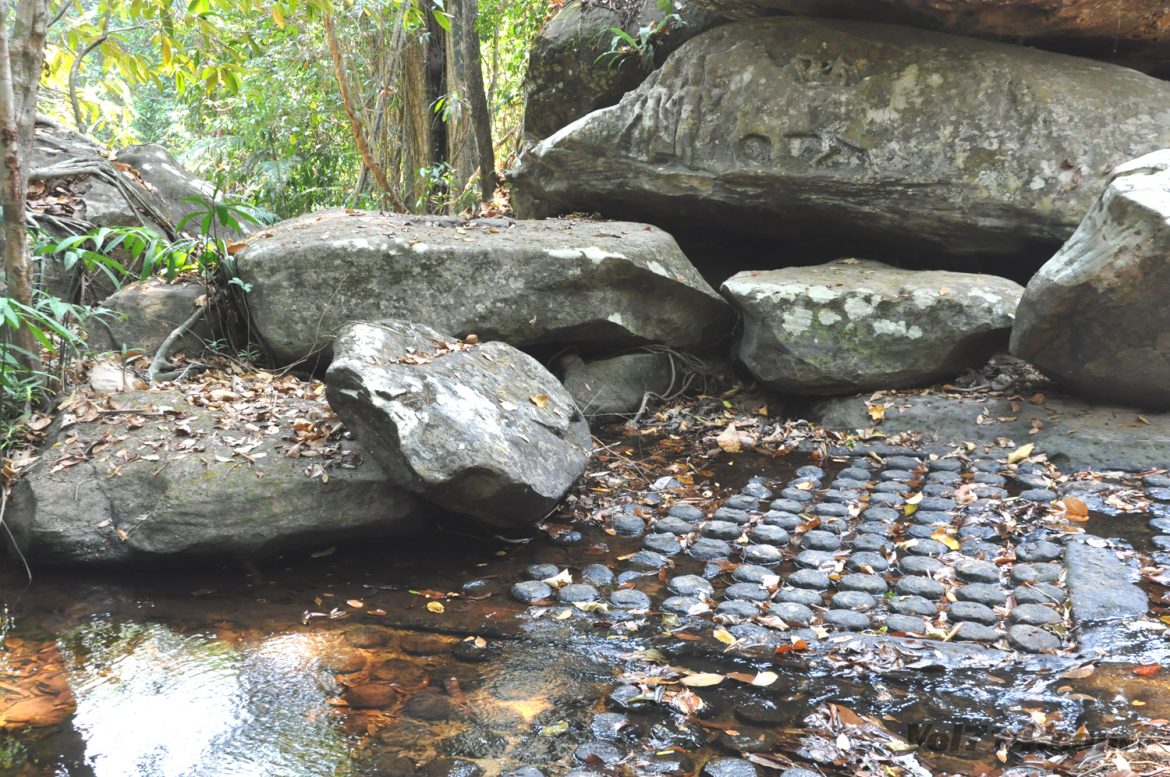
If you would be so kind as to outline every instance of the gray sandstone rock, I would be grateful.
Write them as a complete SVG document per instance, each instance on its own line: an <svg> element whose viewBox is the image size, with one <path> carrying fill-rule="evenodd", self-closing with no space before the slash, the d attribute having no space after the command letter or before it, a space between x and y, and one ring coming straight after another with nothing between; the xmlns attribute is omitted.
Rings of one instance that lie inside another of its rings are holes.
<svg viewBox="0 0 1170 777"><path fill-rule="evenodd" d="M797 267L760 272L741 272L726 281L721 289L743 316L743 331L738 347L738 357L757 378L772 388L792 393L819 394L920 385L982 364L1007 338L1022 289L1012 281L993 276L937 271L907 271L870 261L844 260L813 267Z"/></svg>
<svg viewBox="0 0 1170 777"><path fill-rule="evenodd" d="M203 283L182 281L168 283L158 278L152 278L145 281L128 284L103 301L102 306L114 312L114 316L89 319L87 323L87 345L93 351L116 351L140 349L152 356L169 334L195 311L197 300L208 293ZM199 352L212 337L211 326L206 316L181 338L176 348L191 354Z"/></svg>
<svg viewBox="0 0 1170 777"><path fill-rule="evenodd" d="M1165 303L1170 291L1170 264L1165 260L1170 250L1170 150L1161 150L1116 168L1104 191L1075 232L1055 256L1032 277L1021 301L1011 339L1011 353L1032 363L1072 391L1089 397L1159 409L1170 409L1170 310Z"/></svg>
<svg viewBox="0 0 1170 777"><path fill-rule="evenodd" d="M683 349L703 348L727 337L733 317L728 305L706 284L668 234L644 225L573 220L536 222L502 220L471 222L445 217L388 215L335 210L292 219L256 235L237 257L242 280L253 285L248 304L258 331L280 360L293 361L327 348L339 327L348 321L393 318L414 321L460 337L469 333L521 347L543 343L578 344L617 348L656 342Z"/></svg>
<svg viewBox="0 0 1170 777"><path fill-rule="evenodd" d="M288 456L293 419L327 415L322 403L291 399L274 414L274 423L289 427L280 433L255 433L222 426L220 412L189 404L179 392L143 391L121 394L110 399L118 414L54 429L39 462L16 484L5 522L29 563L94 564L167 561L179 557L259 556L292 547L334 542L347 537L393 536L420 531L424 526L415 497L391 484L360 445L347 441L348 455L327 469L328 481L306 475L305 460ZM131 417L143 413L144 425L108 425L102 419ZM247 458L234 453L247 440Z"/></svg>
<svg viewBox="0 0 1170 777"><path fill-rule="evenodd" d="M810 245L819 256L855 254L913 256L926 266L938 267L947 258L1009 258L1039 265L1073 230L1101 188L1113 164L1170 145L1170 84L1128 69L1031 49L887 25L788 17L721 25L685 43L661 68L615 106L592 113L525 152L513 173L513 203L522 216L596 210L609 217L644 219L681 234L697 227L739 239L756 237L772 250L792 253Z"/></svg>
<svg viewBox="0 0 1170 777"><path fill-rule="evenodd" d="M586 417L605 421L630 416L641 409L645 395L664 396L670 392L675 382L675 371L672 367L672 355L665 351L648 351L631 353L608 358L586 361L576 354L567 355L559 361L559 368L563 371L562 382Z"/></svg>
<svg viewBox="0 0 1170 777"><path fill-rule="evenodd" d="M466 346L422 325L396 321L372 323L354 322L343 328L336 345L336 357L326 376L326 393L332 407L394 482L448 509L499 526L528 526L547 514L582 473L591 453L591 439L585 422L568 393L537 361L508 345L496 342Z"/></svg>

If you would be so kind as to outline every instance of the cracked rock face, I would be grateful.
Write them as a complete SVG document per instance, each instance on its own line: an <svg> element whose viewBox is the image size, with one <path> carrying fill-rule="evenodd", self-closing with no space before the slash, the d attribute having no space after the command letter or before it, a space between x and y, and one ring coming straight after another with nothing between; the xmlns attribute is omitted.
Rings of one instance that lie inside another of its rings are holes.
<svg viewBox="0 0 1170 777"><path fill-rule="evenodd" d="M390 320L373 323L356 322L343 327L335 347L335 358L325 378L329 403L395 483L447 509L498 526L530 526L547 514L583 472L591 452L591 439L586 422L567 391L536 360L504 343L463 344L422 325Z"/></svg>
<svg viewBox="0 0 1170 777"><path fill-rule="evenodd" d="M548 343L622 347L658 342L686 350L716 344L730 331L733 315L723 299L702 279L670 234L642 224L577 220L531 222L503 220L468 222L457 218L390 215L334 210L293 219L256 235L238 258L241 278L253 287L247 299L257 330L281 360L292 362L327 349L340 326L350 320L399 319L419 322L458 337L471 333L519 347Z"/></svg>
<svg viewBox="0 0 1170 777"><path fill-rule="evenodd" d="M1128 69L1017 46L968 39L891 25L785 17L722 25L685 43L661 68L615 106L592 113L525 152L513 174L513 201L522 215L595 210L608 217L646 219L680 234L699 225L738 237L777 241L777 251L808 246L814 255L899 255L938 268L944 260L1022 258L1038 266L1071 234L1105 182L1110 165L1170 145L1170 84Z"/></svg>
<svg viewBox="0 0 1170 777"><path fill-rule="evenodd" d="M1011 342L1012 354L1027 360L1072 391L1091 397L1161 409L1170 407L1170 312L1165 304L1170 284L1170 151L1164 150L1144 156L1118 168L1074 235L1048 263L1030 280L1019 308Z"/></svg>
<svg viewBox="0 0 1170 777"><path fill-rule="evenodd" d="M849 259L818 266L736 274L722 285L725 294L743 315L743 331L738 348L738 358L759 380L776 389L793 393L816 394L915 386L951 376L967 367L982 364L1007 338L1022 288L1014 282L994 276L936 271L906 271L875 262Z"/></svg>

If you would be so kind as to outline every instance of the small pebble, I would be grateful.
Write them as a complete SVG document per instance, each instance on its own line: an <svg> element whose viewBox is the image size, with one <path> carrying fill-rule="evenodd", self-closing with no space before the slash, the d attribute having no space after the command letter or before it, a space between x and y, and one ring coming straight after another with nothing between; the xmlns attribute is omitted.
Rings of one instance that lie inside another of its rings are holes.
<svg viewBox="0 0 1170 777"><path fill-rule="evenodd" d="M798 588L780 589L775 596L775 600L779 602L791 602L808 606L820 605L823 597L821 592L810 589Z"/></svg>
<svg viewBox="0 0 1170 777"><path fill-rule="evenodd" d="M831 603L833 607L840 609L847 609L860 612L867 611L874 608L877 604L875 597L867 593L855 590L844 590L837 593L831 597Z"/></svg>
<svg viewBox="0 0 1170 777"><path fill-rule="evenodd" d="M970 523L972 524L966 524L959 529L958 536L962 539L981 539L985 540L997 537L998 533L994 527L986 524Z"/></svg>
<svg viewBox="0 0 1170 777"><path fill-rule="evenodd" d="M1038 627L1024 624L1017 624L1008 629L1008 640L1018 649L1028 652L1037 653L1053 651L1059 649L1061 644L1060 639L1053 634Z"/></svg>
<svg viewBox="0 0 1170 777"><path fill-rule="evenodd" d="M1032 585L1021 585L1012 590L1012 595L1018 604L1063 604L1067 599L1067 593L1062 589L1052 584L1039 583Z"/></svg>
<svg viewBox="0 0 1170 777"><path fill-rule="evenodd" d="M669 590L677 594L685 596L702 596L709 597L714 595L714 588L709 581L697 575L681 575L670 579L668 586Z"/></svg>
<svg viewBox="0 0 1170 777"><path fill-rule="evenodd" d="M874 505L890 507L900 507L903 502L902 498L898 495L888 493L876 492L871 494L870 499L870 504Z"/></svg>
<svg viewBox="0 0 1170 777"><path fill-rule="evenodd" d="M610 692L608 699L610 705L625 710L637 710L647 708L650 702L644 696L642 692L637 686L629 685L620 685Z"/></svg>
<svg viewBox="0 0 1170 777"><path fill-rule="evenodd" d="M795 474L797 477L819 479L823 479L826 473L823 469L815 465L805 465L796 470Z"/></svg>
<svg viewBox="0 0 1170 777"><path fill-rule="evenodd" d="M628 559L628 564L632 567L643 570L657 570L667 565L668 561L663 555L652 551L644 550L640 550Z"/></svg>
<svg viewBox="0 0 1170 777"><path fill-rule="evenodd" d="M891 614L886 617L885 625L891 631L920 634L925 632L926 627L926 623L922 618L914 616L897 614Z"/></svg>
<svg viewBox="0 0 1170 777"><path fill-rule="evenodd" d="M529 579L534 580L543 580L554 577L561 571L556 565L550 564L531 564L526 569L526 573Z"/></svg>
<svg viewBox="0 0 1170 777"><path fill-rule="evenodd" d="M613 522L612 526L615 532L621 535L628 536L637 536L641 534L645 531L645 523L642 518L635 515L624 514L616 517Z"/></svg>
<svg viewBox="0 0 1170 777"><path fill-rule="evenodd" d="M882 556L876 553L863 551L852 553L846 560L846 567L853 570L869 573L877 572L878 573L886 571L889 567L888 561Z"/></svg>
<svg viewBox="0 0 1170 777"><path fill-rule="evenodd" d="M678 504L671 507L668 512L668 516L674 517L692 524L701 521L705 517L702 511L693 505L685 504Z"/></svg>
<svg viewBox="0 0 1170 777"><path fill-rule="evenodd" d="M782 601L771 603L768 607L768 613L777 617L791 625L806 626L811 622L814 614L810 608L804 604L795 602Z"/></svg>
<svg viewBox="0 0 1170 777"><path fill-rule="evenodd" d="M916 470L922 466L922 462L920 459L910 456L895 455L885 458L884 465L888 468L896 468L906 470Z"/></svg>
<svg viewBox="0 0 1170 777"><path fill-rule="evenodd" d="M581 571L582 580L587 583L597 586L608 586L613 584L614 578L614 572L604 565L597 563L586 565Z"/></svg>
<svg viewBox="0 0 1170 777"><path fill-rule="evenodd" d="M730 555L731 548L729 544L722 540L704 537L697 540L688 548L688 554L695 558L702 560L712 560L726 558Z"/></svg>
<svg viewBox="0 0 1170 777"><path fill-rule="evenodd" d="M772 510L765 514L762 519L762 523L771 526L775 526L790 531L803 524L804 520L797 515L792 513Z"/></svg>
<svg viewBox="0 0 1170 777"><path fill-rule="evenodd" d="M825 612L822 619L824 624L847 630L859 631L869 628L870 620L865 614L851 610L839 609L832 609Z"/></svg>
<svg viewBox="0 0 1170 777"><path fill-rule="evenodd" d="M995 628L984 624L972 622L962 622L958 626L954 639L964 641L987 642L993 642L997 640L1000 635Z"/></svg>
<svg viewBox="0 0 1170 777"><path fill-rule="evenodd" d="M982 583L974 583L961 586L955 590L955 595L958 600L978 602L990 606L1001 606L1006 603L1007 596L1005 591L997 585Z"/></svg>
<svg viewBox="0 0 1170 777"><path fill-rule="evenodd" d="M871 507L862 512L861 516L865 521L892 522L899 520L901 515L898 511L887 507Z"/></svg>
<svg viewBox="0 0 1170 777"><path fill-rule="evenodd" d="M759 482L749 482L741 491L743 494L754 497L760 500L764 500L769 499L773 496L773 492L768 488Z"/></svg>
<svg viewBox="0 0 1170 777"><path fill-rule="evenodd" d="M579 531L575 530L571 530L550 537L553 543L561 545L575 545L584 542L584 535Z"/></svg>
<svg viewBox="0 0 1170 777"><path fill-rule="evenodd" d="M887 469L880 473L880 479L884 481L897 481L908 482L915 478L914 473L907 470L899 469Z"/></svg>
<svg viewBox="0 0 1170 777"><path fill-rule="evenodd" d="M925 556L906 556L899 559L898 564L899 570L905 574L910 575L932 575L943 567L943 564L937 559Z"/></svg>
<svg viewBox="0 0 1170 777"><path fill-rule="evenodd" d="M1019 559L1028 562L1045 562L1052 561L1060 557L1062 553L1061 545L1045 540L1037 540L1024 543L1016 547L1016 554Z"/></svg>
<svg viewBox="0 0 1170 777"><path fill-rule="evenodd" d="M890 600L890 607L896 612L901 614L918 615L924 617L931 617L935 615L938 609L936 604L921 596L904 595L896 596Z"/></svg>
<svg viewBox="0 0 1170 777"><path fill-rule="evenodd" d="M1006 478L996 473L981 473L976 474L972 479L972 483L1001 487L1006 484Z"/></svg>
<svg viewBox="0 0 1170 777"><path fill-rule="evenodd" d="M924 511L930 511L945 512L956 509L957 505L954 501L949 499L936 497L925 497L919 504L919 510Z"/></svg>
<svg viewBox="0 0 1170 777"><path fill-rule="evenodd" d="M519 582L512 586L511 591L512 597L525 604L531 604L538 601L551 598L553 594L553 589L547 584L538 580L531 580L529 581Z"/></svg>
<svg viewBox="0 0 1170 777"><path fill-rule="evenodd" d="M1021 604L1010 611L1010 618L1012 622L1038 626L1047 625L1056 625L1062 623L1063 619L1054 609L1041 604Z"/></svg>
<svg viewBox="0 0 1170 777"><path fill-rule="evenodd" d="M761 504L759 499L746 495L734 495L727 500L725 506L732 509L744 511L759 511Z"/></svg>
<svg viewBox="0 0 1170 777"><path fill-rule="evenodd" d="M844 479L864 483L869 480L870 474L866 469L848 468L840 471L837 475L837 480Z"/></svg>
<svg viewBox="0 0 1170 777"><path fill-rule="evenodd" d="M761 543L781 546L788 544L790 537L789 532L778 526L762 524L753 528L749 536L753 541Z"/></svg>
<svg viewBox="0 0 1170 777"><path fill-rule="evenodd" d="M746 760L738 758L720 758L709 760L703 767L700 777L759 777L759 772L755 765Z"/></svg>
<svg viewBox="0 0 1170 777"><path fill-rule="evenodd" d="M590 734L598 740L609 741L629 741L637 733L628 716L620 713L608 712L603 712L595 715L589 725Z"/></svg>
<svg viewBox="0 0 1170 777"><path fill-rule="evenodd" d="M698 599L693 597L683 596L674 596L668 598L662 602L661 609L670 612L682 615L699 614L709 611L709 606L705 604Z"/></svg>
<svg viewBox="0 0 1170 777"><path fill-rule="evenodd" d="M967 582L984 583L998 583L1000 579L1000 571L998 566L991 562L973 559L966 559L955 564L956 575L960 579Z"/></svg>
<svg viewBox="0 0 1170 777"><path fill-rule="evenodd" d="M918 510L911 516L911 520L917 524L935 527L942 525L948 525L952 522L953 518L950 514L944 512L928 510Z"/></svg>
<svg viewBox="0 0 1170 777"><path fill-rule="evenodd" d="M874 521L868 521L860 524L856 529L860 533L884 537L888 537L892 535L893 531L893 524Z"/></svg>
<svg viewBox="0 0 1170 777"><path fill-rule="evenodd" d="M822 503L839 503L843 504L853 502L860 498L862 491L849 488L833 488L822 493L821 497Z"/></svg>
<svg viewBox="0 0 1170 777"><path fill-rule="evenodd" d="M627 610L647 610L652 606L651 598L644 592L633 589L623 589L612 592L610 596L610 601L616 608Z"/></svg>
<svg viewBox="0 0 1170 777"><path fill-rule="evenodd" d="M1170 475L1162 474L1145 475L1142 479L1143 485L1154 488L1170 488Z"/></svg>
<svg viewBox="0 0 1170 777"><path fill-rule="evenodd" d="M1042 488L1032 488L1020 492L1019 497L1026 501L1038 503L1046 503L1054 501L1058 498L1056 493L1050 489Z"/></svg>
<svg viewBox="0 0 1170 777"><path fill-rule="evenodd" d="M835 561L835 557L833 553L824 551L814 550L803 550L794 558L798 566L810 568L818 568L825 565L832 565Z"/></svg>
<svg viewBox="0 0 1170 777"><path fill-rule="evenodd" d="M1049 563L1027 563L1023 564L1014 564L1011 573L1012 580L1017 583L1035 582L1044 583L1054 583L1059 580L1061 571L1060 565Z"/></svg>
<svg viewBox="0 0 1170 777"><path fill-rule="evenodd" d="M941 598L945 592L945 587L937 581L930 578L919 576L909 576L899 579L894 588L898 594L909 596L917 596L933 600Z"/></svg>
<svg viewBox="0 0 1170 777"><path fill-rule="evenodd" d="M813 510L815 514L823 516L846 517L850 514L847 506L839 503L822 503L816 505Z"/></svg>
<svg viewBox="0 0 1170 777"><path fill-rule="evenodd" d="M775 511L798 514L804 511L805 507L804 503L790 499L778 499L770 503L770 510Z"/></svg>
<svg viewBox="0 0 1170 777"><path fill-rule="evenodd" d="M739 524L745 524L750 522L751 517L747 512L740 510L724 507L720 507L712 516L713 519L719 521L726 521Z"/></svg>
<svg viewBox="0 0 1170 777"><path fill-rule="evenodd" d="M700 525L700 534L705 537L710 537L723 540L737 540L744 532L746 528L736 523L720 520L711 520Z"/></svg>
<svg viewBox="0 0 1170 777"><path fill-rule="evenodd" d="M991 625L997 621L997 615L989 606L972 601L960 601L949 604L948 616L952 622L971 621Z"/></svg>
<svg viewBox="0 0 1170 777"><path fill-rule="evenodd" d="M800 542L801 547L814 550L831 551L835 551L841 548L841 540L839 536L830 532L819 530L814 530L808 532L801 537Z"/></svg>
<svg viewBox="0 0 1170 777"><path fill-rule="evenodd" d="M621 761L624 756L624 752L608 742L591 742L582 744L576 749L574 756L577 761L591 766L599 762L607 766L611 766Z"/></svg>
<svg viewBox="0 0 1170 777"><path fill-rule="evenodd" d="M695 524L673 516L669 516L659 519L655 522L654 527L657 532L669 532L678 535L687 534L693 530Z"/></svg>
<svg viewBox="0 0 1170 777"><path fill-rule="evenodd" d="M928 466L931 471L950 472L956 473L962 471L962 461L952 458L940 458L928 461Z"/></svg>
<svg viewBox="0 0 1170 777"><path fill-rule="evenodd" d="M744 600L728 600L719 603L715 610L716 614L731 615L740 618L750 618L759 614L758 606L750 601Z"/></svg>
<svg viewBox="0 0 1170 777"><path fill-rule="evenodd" d="M743 547L741 554L744 561L750 563L760 565L774 565L780 562L782 555L779 549L771 545L752 544Z"/></svg>
<svg viewBox="0 0 1170 777"><path fill-rule="evenodd" d="M767 577L775 577L775 572L767 567L751 564L739 564L732 573L732 577L739 582L755 583L759 584Z"/></svg>
<svg viewBox="0 0 1170 777"><path fill-rule="evenodd" d="M881 576L858 573L850 573L842 576L837 586L844 591L857 591L873 595L883 595L888 589L887 583Z"/></svg>
<svg viewBox="0 0 1170 777"><path fill-rule="evenodd" d="M899 480L889 480L878 483L874 487L874 491L881 493L890 493L905 496L911 493L912 490L906 483Z"/></svg>
<svg viewBox="0 0 1170 777"><path fill-rule="evenodd" d="M852 550L857 551L884 553L892 548L891 542L884 537L873 534L861 534L855 538L849 543Z"/></svg>
<svg viewBox="0 0 1170 777"><path fill-rule="evenodd" d="M728 586L722 594L728 599L735 599L755 601L766 601L770 596L769 592L760 585L752 583L736 583Z"/></svg>
<svg viewBox="0 0 1170 777"><path fill-rule="evenodd" d="M568 603L593 601L598 598L598 590L589 584L578 584L570 584L560 588L557 595L561 602Z"/></svg>
<svg viewBox="0 0 1170 777"><path fill-rule="evenodd" d="M674 555L681 552L682 548L681 544L676 536L670 533L654 533L646 536L643 541L643 547L648 550L666 555Z"/></svg>

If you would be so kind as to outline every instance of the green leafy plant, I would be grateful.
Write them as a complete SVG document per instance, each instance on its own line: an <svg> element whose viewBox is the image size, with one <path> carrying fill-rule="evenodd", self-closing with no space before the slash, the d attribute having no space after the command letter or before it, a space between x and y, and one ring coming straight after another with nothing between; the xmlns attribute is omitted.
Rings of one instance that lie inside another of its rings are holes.
<svg viewBox="0 0 1170 777"><path fill-rule="evenodd" d="M644 71L653 70L656 50L661 41L673 31L686 25L686 21L678 14L672 11L672 2L666 0L664 9L662 2L658 4L664 11L670 11L663 20L642 26L632 35L620 27L613 27L607 31L611 36L610 47L598 57L596 61L606 61L608 66L612 68L629 59L636 59Z"/></svg>

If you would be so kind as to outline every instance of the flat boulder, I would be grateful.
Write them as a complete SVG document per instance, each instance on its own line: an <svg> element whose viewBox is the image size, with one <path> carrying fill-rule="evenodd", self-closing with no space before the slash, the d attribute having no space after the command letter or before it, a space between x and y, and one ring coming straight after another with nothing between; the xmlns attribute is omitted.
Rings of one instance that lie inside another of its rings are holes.
<svg viewBox="0 0 1170 777"><path fill-rule="evenodd" d="M1090 397L1160 409L1170 408L1170 310L1166 304L1170 291L1170 150L1160 150L1116 168L1104 191L1071 238L1029 281L1019 308L1011 340L1011 353L1028 361L1073 392Z"/></svg>
<svg viewBox="0 0 1170 777"><path fill-rule="evenodd" d="M333 335L347 321L384 318L414 321L460 337L470 333L522 347L545 343L576 344L611 348L658 342L688 350L715 344L727 336L734 318L728 306L694 269L670 234L642 224L577 220L524 221L494 220L467 221L448 217L390 215L334 210L290 220L257 234L237 257L241 278L252 285L248 304L257 331L281 362L292 362L320 352L326 360Z"/></svg>
<svg viewBox="0 0 1170 777"><path fill-rule="evenodd" d="M392 485L375 462L365 456L359 444L336 437L341 424L311 391L267 392L249 398L245 387L184 393L177 390L133 391L112 396L75 399L59 414L40 457L15 487L5 520L16 546L30 563L73 564L159 563L183 558L226 558L265 555L291 548L327 544L353 537L396 536L424 529L416 497Z"/></svg>
<svg viewBox="0 0 1170 777"><path fill-rule="evenodd" d="M685 239L717 230L728 241L753 239L774 255L908 257L925 268L971 268L970 260L1010 262L1015 272L1038 266L1071 234L1117 164L1170 144L1170 84L1122 67L1026 48L889 25L780 16L719 26L688 41L640 86L616 105L593 113L524 152L512 173L514 206L522 217L578 211L649 221Z"/></svg>
<svg viewBox="0 0 1170 777"><path fill-rule="evenodd" d="M587 0L568 0L545 26L534 41L525 78L525 102L524 131L529 137L544 138L592 111L615 104L628 91L636 87L671 52L688 39L727 20L691 2L675 2L668 18L657 0L642 0L612 6ZM637 39L642 30L653 30L651 48L644 59L634 55L615 57L610 54L616 28Z"/></svg>
<svg viewBox="0 0 1170 777"><path fill-rule="evenodd" d="M495 526L531 527L552 509L583 472L591 454L591 439L587 424L569 394L537 360L502 342L472 343L455 340L421 324L388 320L377 322L353 322L342 328L335 345L335 357L325 378L328 401L395 483L445 508Z"/></svg>
<svg viewBox="0 0 1170 777"><path fill-rule="evenodd" d="M801 394L827 394L922 385L981 364L1007 339L1022 287L1000 277L964 273L902 270L866 260L846 259L818 266L737 274L723 283L723 292L744 317L737 353L739 360L759 381L777 390Z"/></svg>

